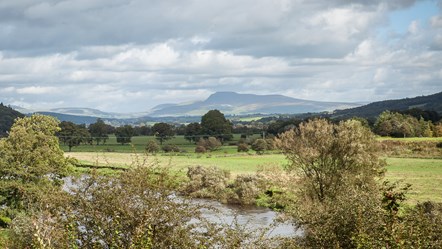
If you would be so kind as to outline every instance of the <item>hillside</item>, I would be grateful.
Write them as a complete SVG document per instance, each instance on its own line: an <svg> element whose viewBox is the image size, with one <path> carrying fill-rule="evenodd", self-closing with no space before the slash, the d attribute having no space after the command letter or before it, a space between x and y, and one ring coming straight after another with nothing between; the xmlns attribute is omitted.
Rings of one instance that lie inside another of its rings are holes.
<svg viewBox="0 0 442 249"><path fill-rule="evenodd" d="M195 116L202 115L208 111L213 109L217 109L228 115L243 115L261 113L261 114L282 113L295 114L299 113L314 112L332 111L336 109L355 107L359 105L354 103L326 102L316 101L297 99L281 95L267 95L241 94L233 92L218 92L213 94L203 101L199 101L189 104L164 104L156 107L151 111L150 116Z"/></svg>
<svg viewBox="0 0 442 249"><path fill-rule="evenodd" d="M95 123L97 119L97 117L88 116L72 115L59 113L53 112L37 112L40 114L51 116L55 117L56 118L61 121L67 121L72 122L78 124L88 124Z"/></svg>
<svg viewBox="0 0 442 249"><path fill-rule="evenodd" d="M338 110L334 112L331 116L333 118L337 118L341 119L350 118L355 116L367 118L374 118L384 111L386 110L395 111L401 111L410 109L414 108L418 108L424 110L436 111L440 116L442 113L442 92L431 95L415 97L416 98L407 98L395 100L388 100L376 102L371 103L363 106L342 110Z"/></svg>
<svg viewBox="0 0 442 249"><path fill-rule="evenodd" d="M24 114L21 113L7 106L4 106L3 103L0 103L0 137L6 135L6 132L9 131L14 122L15 119L19 117L24 117Z"/></svg>

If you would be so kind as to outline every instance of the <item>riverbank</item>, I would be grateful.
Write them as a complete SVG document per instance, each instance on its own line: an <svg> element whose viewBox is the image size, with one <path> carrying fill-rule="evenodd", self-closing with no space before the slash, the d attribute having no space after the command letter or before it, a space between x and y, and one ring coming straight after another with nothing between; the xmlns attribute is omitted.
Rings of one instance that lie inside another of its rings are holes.
<svg viewBox="0 0 442 249"><path fill-rule="evenodd" d="M259 170L275 167L282 168L287 162L283 154L278 154L252 155L245 153L241 153L230 155L198 155L194 154L184 155L168 155L160 154L155 156L151 155L144 159L144 154L117 153L107 152L96 153L92 152L71 152L64 155L77 159L81 163L101 167L105 166L126 169L132 165L135 159L154 161L163 166L170 167L171 170L185 174L188 167L199 165L206 167L217 167L223 170L230 171L232 179L238 175L255 173ZM385 157L387 164L385 179L392 181L401 181L412 184L412 188L408 196L409 198L408 203L413 204L429 200L437 202L442 202L442 168L442 159L410 158ZM103 168L103 172L108 173L112 173L113 169ZM78 168L77 171L84 171L86 168Z"/></svg>

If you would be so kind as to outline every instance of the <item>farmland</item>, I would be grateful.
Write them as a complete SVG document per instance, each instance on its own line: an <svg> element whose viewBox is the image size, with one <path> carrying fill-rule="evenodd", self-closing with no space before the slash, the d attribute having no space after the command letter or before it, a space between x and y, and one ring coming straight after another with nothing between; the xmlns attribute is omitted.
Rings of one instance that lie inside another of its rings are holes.
<svg viewBox="0 0 442 249"><path fill-rule="evenodd" d="M240 153L236 152L236 146L230 145L226 145L215 151L203 154L197 154L193 152L195 145L187 141L182 137L177 137L167 141L164 144L175 144L179 146L182 152L172 154L162 153L148 156L148 161L158 161L161 165L170 167L174 170L184 172L190 166L200 165L208 167L216 167L230 171L233 176L241 174L255 173L257 170L268 167L283 167L287 162L284 156L276 151L272 151L268 152L263 155L257 155L252 151L245 153ZM387 164L386 179L392 181L397 180L412 184L412 188L409 193L410 203L420 202L431 199L438 202L442 202L442 162L442 158L423 158L397 157L390 156L385 157ZM80 163L91 165L120 167L125 168L129 167L136 157L142 157L146 141L154 139L154 137L141 136L132 138L132 145L120 145L116 143L115 137L110 137L107 144L98 146L84 145L74 148L74 152L66 153L67 156L78 159ZM416 141L442 141L442 138L417 138L413 139L394 139L400 141L405 141L409 142ZM240 136L235 136L233 140L238 140ZM380 141L386 139L381 137Z"/></svg>

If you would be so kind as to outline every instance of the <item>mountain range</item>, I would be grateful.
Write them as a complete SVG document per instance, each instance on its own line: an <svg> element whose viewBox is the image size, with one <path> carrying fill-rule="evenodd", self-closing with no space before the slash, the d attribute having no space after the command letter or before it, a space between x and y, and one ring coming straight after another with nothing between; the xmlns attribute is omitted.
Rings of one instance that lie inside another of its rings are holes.
<svg viewBox="0 0 442 249"><path fill-rule="evenodd" d="M431 95L412 98L407 98L395 100L388 100L375 102L365 105L357 103L326 102L297 99L281 95L267 95L241 94L233 92L218 92L211 95L205 100L179 104L161 104L144 113L111 113L89 108L57 108L45 111L36 111L40 113L54 116L63 121L71 121L77 123L93 123L97 118L101 118L112 124L119 125L128 123L169 122L193 122L208 111L213 109L217 109L229 116L259 114L264 115L283 114L322 113L326 112L328 117L332 118L343 119L355 116L370 118L374 118L385 110L405 110L413 108L435 111L442 115L442 92ZM15 107L13 108L27 114L34 113L35 111Z"/></svg>
<svg viewBox="0 0 442 249"><path fill-rule="evenodd" d="M198 101L188 104L164 104L154 107L149 114L151 116L201 116L213 109L217 109L227 115L244 115L260 113L261 114L273 114L278 113L291 114L295 114L311 112L315 112L332 111L338 109L343 109L360 106L360 104L339 102L326 102L306 100L293 98L281 95L267 95L241 94L233 92L216 92L203 101Z"/></svg>
<svg viewBox="0 0 442 249"><path fill-rule="evenodd" d="M61 114L71 116L96 117L107 119L128 119L146 117L167 117L190 116L201 116L213 109L217 109L227 115L271 114L281 113L288 114L297 114L301 113L330 111L360 106L361 104L354 103L313 101L293 98L281 95L267 95L241 94L233 92L216 92L204 100L187 103L181 103L175 104L171 103L158 105L148 111L140 113L117 113L105 112L90 108L81 108L73 107L57 108L46 110L30 110L15 106L13 108L23 113L29 114L37 112L47 114Z"/></svg>

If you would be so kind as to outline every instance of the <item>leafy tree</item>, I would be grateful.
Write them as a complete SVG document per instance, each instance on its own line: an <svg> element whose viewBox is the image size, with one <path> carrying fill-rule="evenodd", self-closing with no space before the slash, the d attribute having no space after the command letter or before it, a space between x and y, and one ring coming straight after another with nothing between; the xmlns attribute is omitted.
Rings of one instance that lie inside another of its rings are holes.
<svg viewBox="0 0 442 249"><path fill-rule="evenodd" d="M55 118L41 115L32 115L34 116L21 118L17 119L12 127L8 137L0 140L0 205L12 209L25 209L29 203L37 199L43 195L43 188L49 188L55 186L61 186L63 177L68 173L68 161L64 156L55 133L59 131L58 122Z"/></svg>
<svg viewBox="0 0 442 249"><path fill-rule="evenodd" d="M159 140L161 145L162 145L164 141L172 138L175 134L175 133L172 126L169 124L162 122L161 122L153 125L152 129L152 133L153 133L157 140Z"/></svg>
<svg viewBox="0 0 442 249"><path fill-rule="evenodd" d="M131 125L124 125L126 126L121 126L116 128L115 135L118 143L120 143L123 145L131 142L131 139L134 133L133 128Z"/></svg>
<svg viewBox="0 0 442 249"><path fill-rule="evenodd" d="M306 123L302 123L298 129L294 129L284 133L276 140L277 146L283 151L290 163L287 167L288 171L295 170L299 170L301 175L305 180L307 184L305 190L311 198L321 201L328 197L331 197L337 194L341 185L345 185L344 182L350 174L359 176L358 184L365 185L370 184L374 184L374 177L379 175L384 166L384 162L380 161L376 152L377 148L376 142L373 134L358 121L352 120L341 122L337 125L332 124L325 120L321 119L317 119Z"/></svg>
<svg viewBox="0 0 442 249"><path fill-rule="evenodd" d="M376 231L383 231L383 214L377 180L383 171L385 162L379 159L376 152L377 146L376 141L372 133L358 121L351 120L334 124L322 119L317 119L300 124L299 128L288 131L280 135L276 142L289 161L287 168L288 172L296 174L299 179L299 189L297 193L297 201L291 213L298 224L304 228L305 234L303 240L308 248L356 248L365 236L371 237Z"/></svg>
<svg viewBox="0 0 442 249"><path fill-rule="evenodd" d="M375 125L375 129L376 133L382 136L404 137L427 136L432 136L432 125L431 121L426 121L422 118L419 120L412 116L399 113L395 112L386 111L381 113L376 121Z"/></svg>
<svg viewBox="0 0 442 249"><path fill-rule="evenodd" d="M108 128L107 126L102 119L98 118L96 122L92 124L89 125L89 131L91 135L96 142L97 145L99 145L101 141L104 145L105 144L108 138Z"/></svg>
<svg viewBox="0 0 442 249"><path fill-rule="evenodd" d="M73 122L65 121L64 121L60 123L60 131L57 133L60 140L66 145L68 145L69 151L69 152L73 149L71 148L77 146L83 143L89 142L91 138L90 135L89 131L83 126L74 124Z"/></svg>
<svg viewBox="0 0 442 249"><path fill-rule="evenodd" d="M201 122L202 132L206 135L213 136L217 137L221 142L232 139L232 125L230 121L225 118L224 114L217 110L211 110L201 117Z"/></svg>
<svg viewBox="0 0 442 249"><path fill-rule="evenodd" d="M140 126L138 126L134 127L135 133L135 134L139 136L140 135L147 136L151 134L151 127L144 125Z"/></svg>
<svg viewBox="0 0 442 249"><path fill-rule="evenodd" d="M200 136L197 135L202 135L202 128L200 124L196 122L195 122L187 125L185 129L185 134L184 138L190 142L195 142L199 141Z"/></svg>

